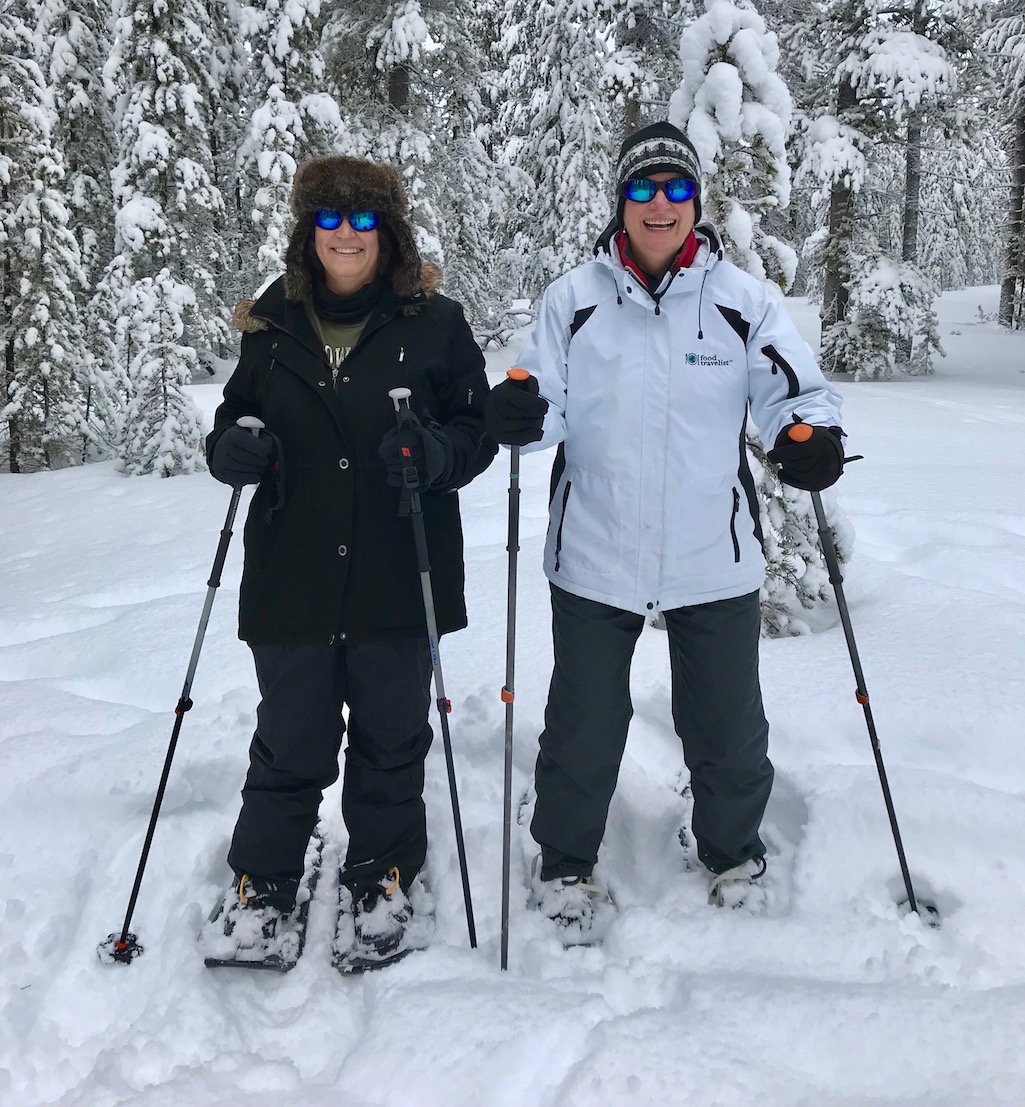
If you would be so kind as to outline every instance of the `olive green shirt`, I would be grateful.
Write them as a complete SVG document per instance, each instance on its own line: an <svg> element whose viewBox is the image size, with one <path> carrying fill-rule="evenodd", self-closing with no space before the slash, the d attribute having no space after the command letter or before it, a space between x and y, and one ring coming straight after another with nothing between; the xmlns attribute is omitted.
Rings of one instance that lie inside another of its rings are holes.
<svg viewBox="0 0 1025 1107"><path fill-rule="evenodd" d="M325 359L332 371L332 377L337 378L339 368L357 342L370 315L355 323L349 324L340 324L327 321L318 316L310 303L306 303L306 312L323 346Z"/></svg>

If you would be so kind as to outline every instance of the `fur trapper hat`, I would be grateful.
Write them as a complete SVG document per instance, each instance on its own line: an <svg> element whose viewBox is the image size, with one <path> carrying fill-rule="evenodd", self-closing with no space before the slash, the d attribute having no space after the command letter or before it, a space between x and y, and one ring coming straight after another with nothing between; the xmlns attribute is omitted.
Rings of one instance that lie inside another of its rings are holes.
<svg viewBox="0 0 1025 1107"><path fill-rule="evenodd" d="M289 202L296 221L286 253L285 293L289 301L304 301L312 295L312 275L320 265L313 246L314 214L319 208L342 211L371 210L380 214L379 239L381 254L381 272L399 297L406 299L416 296L423 287L423 265L416 245L407 196L398 172L392 166L341 156L329 156L310 159L297 167Z"/></svg>

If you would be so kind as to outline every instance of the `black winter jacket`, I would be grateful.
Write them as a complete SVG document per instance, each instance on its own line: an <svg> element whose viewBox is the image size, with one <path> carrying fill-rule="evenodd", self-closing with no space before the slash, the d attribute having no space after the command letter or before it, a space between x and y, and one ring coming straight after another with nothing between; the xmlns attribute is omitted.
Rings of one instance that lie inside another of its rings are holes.
<svg viewBox="0 0 1025 1107"><path fill-rule="evenodd" d="M484 431L483 414L488 391L483 357L457 303L441 295L420 294L414 301L400 301L389 288L338 373L337 387L303 305L285 299L283 277L270 286L256 302L239 305L233 322L243 333L240 362L226 385L207 444L208 459L219 435L242 415L257 415L279 442L283 502L278 508L278 483L270 474L256 489L245 528L245 559L240 598L240 638L253 644L329 644L336 641L426 636L426 622L410 517L399 518L399 489L389 486L377 446L397 421L389 389L408 386L411 406L424 424L437 424L451 444L453 456L445 488L420 493L439 634L466 626L462 537L457 490L487 468L498 449Z"/></svg>

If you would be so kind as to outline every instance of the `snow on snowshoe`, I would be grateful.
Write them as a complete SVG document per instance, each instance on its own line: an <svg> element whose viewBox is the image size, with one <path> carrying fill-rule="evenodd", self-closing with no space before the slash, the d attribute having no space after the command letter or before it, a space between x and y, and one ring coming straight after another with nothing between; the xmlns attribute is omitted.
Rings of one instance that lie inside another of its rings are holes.
<svg viewBox="0 0 1025 1107"><path fill-rule="evenodd" d="M766 914L769 906L769 896L767 888L761 881L766 872L766 862L764 856L748 860L721 873L714 873L710 875L708 899L711 905L743 910L751 914Z"/></svg>
<svg viewBox="0 0 1025 1107"><path fill-rule="evenodd" d="M803 799L787 778L778 773L760 830L766 849L766 856L753 859L720 874L709 871L700 860L692 826L694 801L688 772L682 771L671 786L684 802L676 837L683 855L683 868L686 873L697 873L708 879L708 903L714 906L727 907L752 915L780 917L789 911L792 892L794 858L807 817Z"/></svg>
<svg viewBox="0 0 1025 1107"><path fill-rule="evenodd" d="M555 925L559 939L565 947L599 945L617 914L617 909L608 889L596 880L592 874L563 877L548 881L540 880L541 855L537 854L531 866L531 887L527 908L538 911Z"/></svg>
<svg viewBox="0 0 1025 1107"><path fill-rule="evenodd" d="M204 949L206 966L248 968L286 972L295 967L304 949L309 909L319 874L324 841L316 829L306 850L304 875L296 888L288 882L270 881L244 874L235 881L215 907L201 932L200 939Z"/></svg>
<svg viewBox="0 0 1025 1107"><path fill-rule="evenodd" d="M343 974L356 974L393 964L410 953L428 947L434 932L434 901L419 875L408 889L403 888L398 867L393 866L383 873L369 861L346 871L340 875L337 924L332 949L332 964Z"/></svg>

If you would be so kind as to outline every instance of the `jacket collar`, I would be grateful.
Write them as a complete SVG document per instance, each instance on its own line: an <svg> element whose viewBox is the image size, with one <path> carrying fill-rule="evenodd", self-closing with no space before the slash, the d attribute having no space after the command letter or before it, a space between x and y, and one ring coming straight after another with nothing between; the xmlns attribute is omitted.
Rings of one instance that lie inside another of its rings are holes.
<svg viewBox="0 0 1025 1107"><path fill-rule="evenodd" d="M656 305L666 293L672 295L690 290L702 284L704 279L723 256L722 247L714 227L710 224L702 223L696 227L693 233L697 243L697 250L689 266L681 269L670 269L655 290L648 289L647 282L636 277L636 267L631 263L624 262L616 245L615 228L608 242L608 249L596 248L596 262L605 266L611 271L619 290L631 298L650 306Z"/></svg>
<svg viewBox="0 0 1025 1107"><path fill-rule="evenodd" d="M619 231L615 236L613 244L624 268L635 275L649 291L654 291L661 286L662 281L652 290L650 276L640 268L633 259L628 256L629 243L625 231ZM667 273L674 273L691 266L700 251L699 240L692 229L669 268Z"/></svg>
<svg viewBox="0 0 1025 1107"><path fill-rule="evenodd" d="M244 301L236 307L233 318L236 328L244 332L277 329L290 335L320 356L321 346L308 317L303 303L286 299L284 276L275 280L255 301ZM426 303L428 297L422 292L415 297L402 300L389 286L382 294L365 334L393 318L400 310L407 311L411 306Z"/></svg>
<svg viewBox="0 0 1025 1107"><path fill-rule="evenodd" d="M698 237L699 241L703 239L708 246L710 252L718 260L722 260L724 252L721 236L713 223L704 219L694 227L693 232ZM603 256L610 256L616 253L612 248L618 233L623 229L620 220L614 217L601 233L595 243L593 250L594 256L600 260ZM706 263L700 255L691 263L691 267L698 267Z"/></svg>

